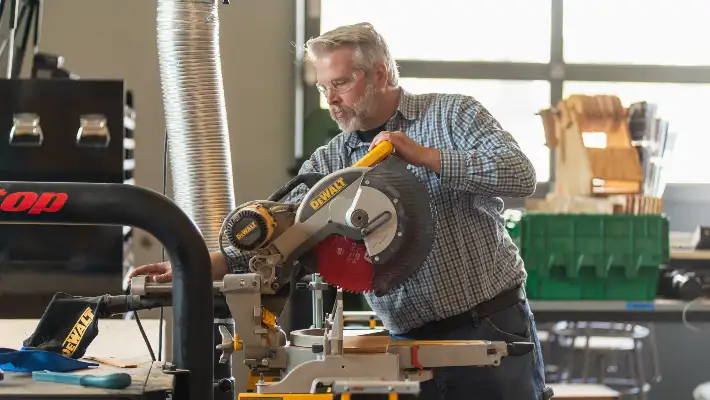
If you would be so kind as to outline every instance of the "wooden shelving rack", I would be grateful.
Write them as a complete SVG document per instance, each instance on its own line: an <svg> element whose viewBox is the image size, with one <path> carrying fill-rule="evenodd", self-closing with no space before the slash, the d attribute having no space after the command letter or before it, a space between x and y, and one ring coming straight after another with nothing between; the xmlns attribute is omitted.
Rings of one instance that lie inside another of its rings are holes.
<svg viewBox="0 0 710 400"><path fill-rule="evenodd" d="M628 122L628 110L624 108L618 97L609 95L582 95L576 94L560 101L554 109L545 109L540 112L545 132L547 146L555 151L555 181L552 193L544 200L530 199L526 204L526 209L552 212L660 214L662 208L661 199L642 195L643 172L638 152L632 143Z"/></svg>

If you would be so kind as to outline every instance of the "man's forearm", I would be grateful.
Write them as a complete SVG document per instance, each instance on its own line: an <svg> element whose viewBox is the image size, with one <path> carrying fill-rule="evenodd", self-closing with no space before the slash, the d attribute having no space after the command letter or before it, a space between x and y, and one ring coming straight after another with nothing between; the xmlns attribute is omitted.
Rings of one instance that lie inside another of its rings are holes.
<svg viewBox="0 0 710 400"><path fill-rule="evenodd" d="M225 257L221 251L218 251L210 253L212 276L214 281L222 280L229 271L229 266L227 261Z"/></svg>
<svg viewBox="0 0 710 400"><path fill-rule="evenodd" d="M475 155L465 152L447 150L447 159L444 167L451 169L445 183L457 189L493 196L501 196L524 197L529 196L534 189L536 183L534 169L529 161L521 151L517 155L513 152L498 154L490 154L485 161L475 164L472 159ZM441 176L442 166L442 151L434 148L424 148L424 166Z"/></svg>
<svg viewBox="0 0 710 400"><path fill-rule="evenodd" d="M474 152L451 150L447 149L440 152L439 161L440 169L437 173L446 187L488 196L519 197L528 197L534 192L536 184L536 176L534 168L528 158L518 149L511 146L507 146L490 151L482 152Z"/></svg>
<svg viewBox="0 0 710 400"><path fill-rule="evenodd" d="M534 192L537 181L536 173L531 161L524 153L512 135L504 129L485 107L474 98L463 96L458 108L454 111L451 126L450 138L454 146L440 149L438 157L439 164L437 174L443 186L452 189L492 197L528 197ZM432 158L432 162L436 162L436 158Z"/></svg>
<svg viewBox="0 0 710 400"><path fill-rule="evenodd" d="M425 166L433 171L438 174L440 174L441 168L441 153L439 149L431 148L426 148Z"/></svg>

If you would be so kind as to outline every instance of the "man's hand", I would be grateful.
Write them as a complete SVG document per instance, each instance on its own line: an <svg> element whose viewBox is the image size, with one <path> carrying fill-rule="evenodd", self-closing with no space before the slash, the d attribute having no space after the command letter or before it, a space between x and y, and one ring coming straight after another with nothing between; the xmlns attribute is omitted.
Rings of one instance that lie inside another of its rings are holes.
<svg viewBox="0 0 710 400"><path fill-rule="evenodd" d="M441 159L439 150L422 146L417 143L402 132L395 132L383 131L376 136L371 143L368 151L372 150L375 146L384 141L388 141L393 145L394 151L394 155L415 166L424 166L429 168L439 174Z"/></svg>
<svg viewBox="0 0 710 400"><path fill-rule="evenodd" d="M163 262L145 265L138 267L129 273L128 279L141 275L149 275L152 281L159 283L167 283L172 281L172 268L170 262ZM210 253L211 265L210 265L213 281L222 280L229 270L228 264L224 256L219 250L215 252Z"/></svg>
<svg viewBox="0 0 710 400"><path fill-rule="evenodd" d="M136 268L129 273L128 279L141 275L149 275L152 281L159 283L167 283L172 281L172 272L171 263L167 262L163 262L152 264L144 265Z"/></svg>

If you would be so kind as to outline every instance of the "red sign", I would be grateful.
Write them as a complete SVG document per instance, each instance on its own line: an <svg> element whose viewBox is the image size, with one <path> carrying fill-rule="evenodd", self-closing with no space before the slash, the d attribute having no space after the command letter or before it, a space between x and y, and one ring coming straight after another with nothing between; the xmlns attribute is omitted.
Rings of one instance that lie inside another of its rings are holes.
<svg viewBox="0 0 710 400"><path fill-rule="evenodd" d="M0 188L0 212L26 212L33 215L40 214L45 212L49 213L53 213L62 209L68 198L67 193L52 193L46 192L42 193L26 192L20 192L8 193L4 190Z"/></svg>

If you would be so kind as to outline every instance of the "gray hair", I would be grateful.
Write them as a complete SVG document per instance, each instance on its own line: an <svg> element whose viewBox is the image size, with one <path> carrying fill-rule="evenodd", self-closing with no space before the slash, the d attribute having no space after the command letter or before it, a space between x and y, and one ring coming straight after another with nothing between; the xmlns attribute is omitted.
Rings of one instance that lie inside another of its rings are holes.
<svg viewBox="0 0 710 400"><path fill-rule="evenodd" d="M392 86L398 86L399 74L398 66L392 56L385 40L374 28L370 23L363 22L355 24L342 26L322 34L316 38L312 38L306 42L305 47L308 59L315 61L318 56L344 46L352 47L355 51L354 63L358 69L370 70L379 62L384 62L387 69L388 83Z"/></svg>

